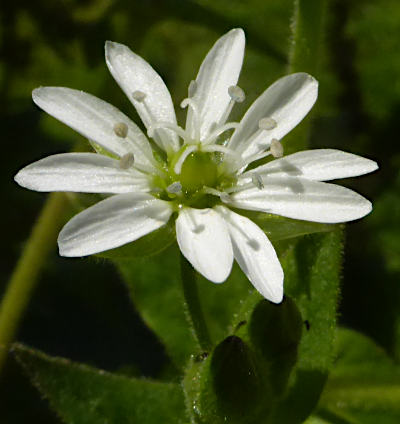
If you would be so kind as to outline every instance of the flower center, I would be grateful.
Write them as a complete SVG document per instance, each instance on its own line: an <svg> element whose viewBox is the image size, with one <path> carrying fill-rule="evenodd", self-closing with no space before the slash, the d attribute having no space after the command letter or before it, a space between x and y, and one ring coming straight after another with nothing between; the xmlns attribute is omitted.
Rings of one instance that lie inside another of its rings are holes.
<svg viewBox="0 0 400 424"><path fill-rule="evenodd" d="M218 166L215 154L206 152L201 152L197 151L190 154L186 159L182 165L180 176L178 177L180 182L182 185L182 190L189 194L200 191L204 187L215 187L218 183Z"/></svg>
<svg viewBox="0 0 400 424"><path fill-rule="evenodd" d="M169 160L167 168L163 168L166 173L164 178L156 177L153 182L156 187L153 192L158 197L162 199L174 202L177 207L184 205L199 208L207 208L213 206L221 201L218 193L223 194L223 190L233 186L236 181L236 175L227 172L221 157L222 153L218 151L206 151L200 150L202 146L189 145L185 145Z"/></svg>

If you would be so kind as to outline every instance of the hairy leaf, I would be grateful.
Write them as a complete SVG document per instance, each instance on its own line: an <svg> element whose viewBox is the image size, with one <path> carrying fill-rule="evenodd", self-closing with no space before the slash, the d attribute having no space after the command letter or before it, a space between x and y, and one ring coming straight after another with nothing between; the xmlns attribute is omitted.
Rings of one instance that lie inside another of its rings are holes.
<svg viewBox="0 0 400 424"><path fill-rule="evenodd" d="M23 367L34 384L45 398L47 398L51 406L66 424L92 424L106 423L149 424L169 423L174 424L185 423L183 396L179 384L157 382L146 379L129 378L124 376L113 374L81 364L73 363L66 359L50 357L40 352L21 345L14 345L14 352L18 361Z"/></svg>
<svg viewBox="0 0 400 424"><path fill-rule="evenodd" d="M394 424L400 422L400 367L391 360L382 349L375 345L373 341L354 331L342 329L338 332L337 359L321 399L318 413L322 415L328 413L334 414L347 420L351 423L368 424L378 423L383 424Z"/></svg>

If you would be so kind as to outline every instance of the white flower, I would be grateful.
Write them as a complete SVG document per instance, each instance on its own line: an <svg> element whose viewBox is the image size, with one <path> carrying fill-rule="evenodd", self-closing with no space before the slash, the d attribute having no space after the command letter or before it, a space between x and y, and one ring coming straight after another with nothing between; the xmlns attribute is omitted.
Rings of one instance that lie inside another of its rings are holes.
<svg viewBox="0 0 400 424"><path fill-rule="evenodd" d="M328 223L346 222L360 218L371 212L371 203L353 191L324 181L366 174L378 168L376 162L348 153L327 149L300 152L274 160L248 171L248 164L267 156L280 157L284 152L279 140L301 121L317 99L318 81L303 72L282 77L266 90L252 105L239 123L227 123L232 107L246 97L237 84L244 54L245 37L242 29L233 29L218 40L203 61L196 79L189 85L189 95L180 106L188 108L185 130L177 125L171 97L163 81L147 62L123 45L111 42L106 43L106 62L113 76L135 107L157 149L156 156L149 140L129 118L109 104L89 94L68 88L42 87L33 91L33 101L48 113L71 127L90 140L96 150L108 154L86 153L59 154L42 159L22 169L14 178L20 185L38 191L62 191L113 194L72 218L60 232L58 240L60 254L64 256L84 256L115 248L135 240L163 226L176 214L176 237L182 253L199 273L215 283L223 282L230 273L234 257L257 291L273 302L281 302L283 294L283 272L274 249L264 232L249 219L233 211L229 207L260 211L297 219Z"/></svg>

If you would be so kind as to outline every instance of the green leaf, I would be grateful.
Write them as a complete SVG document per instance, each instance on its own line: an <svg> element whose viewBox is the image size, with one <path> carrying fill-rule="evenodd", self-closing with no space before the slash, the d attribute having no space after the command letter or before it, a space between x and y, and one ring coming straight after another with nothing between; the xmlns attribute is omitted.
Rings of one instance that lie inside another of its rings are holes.
<svg viewBox="0 0 400 424"><path fill-rule="evenodd" d="M400 422L400 367L391 360L382 349L375 345L373 341L354 331L341 329L338 333L337 354L337 360L330 376L319 405L319 414L329 412L347 419L352 423L367 424L377 423L382 424L394 424Z"/></svg>
<svg viewBox="0 0 400 424"><path fill-rule="evenodd" d="M186 423L182 390L178 384L157 382L146 379L129 378L113 374L81 364L77 364L61 358L53 358L22 345L14 345L14 352L17 359L42 395L48 399L51 406L66 424L94 424L105 423L150 424L169 423L173 424Z"/></svg>
<svg viewBox="0 0 400 424"><path fill-rule="evenodd" d="M167 352L178 369L184 366L191 354L198 350L196 341L188 324L185 314L183 297L180 278L179 251L175 243L159 255L148 258L137 258L127 261L118 260L114 261L128 286L134 303L140 314L146 323L155 333L165 345Z"/></svg>

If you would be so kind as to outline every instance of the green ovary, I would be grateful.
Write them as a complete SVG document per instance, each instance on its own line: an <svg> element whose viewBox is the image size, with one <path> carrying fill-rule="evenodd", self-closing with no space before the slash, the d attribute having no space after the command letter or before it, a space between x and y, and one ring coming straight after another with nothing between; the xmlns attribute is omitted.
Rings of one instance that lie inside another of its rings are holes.
<svg viewBox="0 0 400 424"><path fill-rule="evenodd" d="M195 151L188 156L183 163L179 174L174 173L174 166L180 155L177 155L170 163L168 169L168 176L164 179L157 177L154 181L155 186L162 189L162 192L156 196L164 200L173 201L177 206L184 205L199 208L206 208L211 207L220 202L219 197L205 192L205 187L218 190L222 190L233 185L235 181L235 177L224 172L224 165L219 154L207 152ZM174 183L181 183L182 189L180 193L172 193L168 191L168 187ZM182 154L182 151L178 153Z"/></svg>
<svg viewBox="0 0 400 424"><path fill-rule="evenodd" d="M194 193L206 186L207 187L216 187L218 183L218 165L210 153L194 152L188 156L182 166L181 172L180 176L177 176L182 186L184 192L189 193Z"/></svg>

